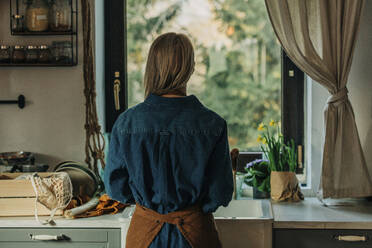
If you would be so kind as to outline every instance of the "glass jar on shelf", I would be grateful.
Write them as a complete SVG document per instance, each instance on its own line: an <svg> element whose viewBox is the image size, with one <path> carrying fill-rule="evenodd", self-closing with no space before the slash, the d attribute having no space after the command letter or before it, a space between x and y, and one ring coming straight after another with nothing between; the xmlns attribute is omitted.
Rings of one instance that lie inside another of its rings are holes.
<svg viewBox="0 0 372 248"><path fill-rule="evenodd" d="M38 63L45 64L47 64L51 62L51 52L49 46L45 45L41 45L40 48L39 52Z"/></svg>
<svg viewBox="0 0 372 248"><path fill-rule="evenodd" d="M13 15L12 20L12 31L15 32L23 32L24 30L24 16L22 15Z"/></svg>
<svg viewBox="0 0 372 248"><path fill-rule="evenodd" d="M11 54L10 47L10 46L5 45L1 45L0 48L0 63L10 63Z"/></svg>
<svg viewBox="0 0 372 248"><path fill-rule="evenodd" d="M17 45L13 47L12 62L15 63L23 63L25 60L25 53L24 46Z"/></svg>
<svg viewBox="0 0 372 248"><path fill-rule="evenodd" d="M61 59L62 63L67 64L71 64L73 59L72 58L72 43L69 41L64 41L62 47L63 47L62 52L62 54Z"/></svg>
<svg viewBox="0 0 372 248"><path fill-rule="evenodd" d="M39 50L37 46L36 46L31 45L27 46L26 50L25 59L26 63L34 63L38 62L38 56L39 58L38 50Z"/></svg>
<svg viewBox="0 0 372 248"><path fill-rule="evenodd" d="M53 55L53 61L59 64L72 64L73 59L72 56L72 43L69 41L56 41L52 43Z"/></svg>
<svg viewBox="0 0 372 248"><path fill-rule="evenodd" d="M64 32L71 31L72 27L71 19L72 19L71 5L71 1L69 0L54 0L51 6L49 14L49 24L50 30L58 32Z"/></svg>
<svg viewBox="0 0 372 248"><path fill-rule="evenodd" d="M34 0L30 3L29 3L26 9L26 26L28 30L28 31L37 32L47 31L49 24L48 16L49 14L49 8L47 4L44 0Z"/></svg>

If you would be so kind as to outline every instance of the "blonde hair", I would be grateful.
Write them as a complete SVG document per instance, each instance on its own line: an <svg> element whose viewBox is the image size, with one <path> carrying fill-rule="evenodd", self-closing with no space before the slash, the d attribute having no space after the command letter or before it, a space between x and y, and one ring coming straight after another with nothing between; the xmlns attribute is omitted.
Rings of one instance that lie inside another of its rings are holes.
<svg viewBox="0 0 372 248"><path fill-rule="evenodd" d="M195 63L194 60L194 50L191 42L188 37L182 34L170 33L166 33L156 38L152 44L149 51L144 78L145 93L145 97L152 93L156 95L169 94L169 93L185 95L186 84L193 72Z"/></svg>

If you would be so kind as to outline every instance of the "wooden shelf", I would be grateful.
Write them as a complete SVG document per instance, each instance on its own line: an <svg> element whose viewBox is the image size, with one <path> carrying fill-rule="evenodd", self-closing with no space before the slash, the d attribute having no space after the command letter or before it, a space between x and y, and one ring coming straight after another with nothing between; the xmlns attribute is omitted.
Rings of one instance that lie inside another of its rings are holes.
<svg viewBox="0 0 372 248"><path fill-rule="evenodd" d="M54 31L49 31L37 32L25 31L19 32L13 31L10 33L14 36L56 36L65 35L67 36L72 35L76 35L76 32L72 31L58 31L60 32Z"/></svg>
<svg viewBox="0 0 372 248"><path fill-rule="evenodd" d="M60 42L63 38L67 41L71 42L72 54L72 62L67 64L65 63L31 63L0 63L0 67L60 67L77 66L79 57L78 44L79 46L78 35L79 32L78 27L78 15L79 17L78 6L79 0L70 0L71 16L71 29L68 31L53 31L49 29L45 31L36 32L25 30L21 32L12 30L13 24L13 16L18 14L26 16L23 12L21 14L20 9L24 9L24 3L25 4L23 0L9 0L10 4L9 16L10 20L10 34L13 36L23 36L24 38L19 37L19 41L17 38L17 44L27 45L29 38L25 38L33 36L42 37L43 42L40 41L39 45L53 43L51 42L56 40ZM15 44L6 44L11 46ZM33 41L31 45L35 45ZM55 36L59 36L58 38Z"/></svg>
<svg viewBox="0 0 372 248"><path fill-rule="evenodd" d="M46 64L36 63L31 64L23 63L0 63L0 67L62 67L75 66L78 64L76 63L63 64L61 63L50 63Z"/></svg>

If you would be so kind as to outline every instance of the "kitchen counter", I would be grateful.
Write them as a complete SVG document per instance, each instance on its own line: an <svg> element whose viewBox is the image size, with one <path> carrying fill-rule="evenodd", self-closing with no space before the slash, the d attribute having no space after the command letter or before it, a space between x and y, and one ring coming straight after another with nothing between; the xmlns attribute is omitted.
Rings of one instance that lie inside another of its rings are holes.
<svg viewBox="0 0 372 248"><path fill-rule="evenodd" d="M43 225L37 222L33 216L27 217L0 217L0 228L13 227L42 228L48 227L49 228L123 228L127 228L130 221L130 217L134 210L134 205L129 207L128 207L121 213L114 215L105 215L96 217L72 219L66 219L61 216L55 216L56 226L47 225ZM214 214L215 218L217 221L230 219L242 220L273 220L273 215L271 209L270 200L233 200L228 207L220 207ZM42 220L47 218L47 215L38 217Z"/></svg>
<svg viewBox="0 0 372 248"><path fill-rule="evenodd" d="M314 229L372 229L372 203L364 200L346 200L342 202L332 203L328 206L324 206L317 198L306 198L304 201L296 203L273 203L272 208L274 216L273 228L278 228Z"/></svg>
<svg viewBox="0 0 372 248"><path fill-rule="evenodd" d="M105 215L96 217L73 219L66 219L61 216L56 216L54 219L56 223L56 226L48 225L43 225L37 222L34 217L0 217L0 228L11 227L16 227L39 228L37 227L44 228L46 227L51 228L122 228L123 225L127 225L131 219L122 218L122 214L117 214L115 215ZM42 220L47 219L47 216L38 216Z"/></svg>
<svg viewBox="0 0 372 248"><path fill-rule="evenodd" d="M221 240L226 247L242 248L246 246L260 248L268 248L272 247L272 227L273 215L271 209L271 205L269 200L233 200L228 207L220 207L214 214L217 226L220 231ZM47 228L50 230L56 229L71 230L86 229L84 230L120 229L120 234L121 244L124 245L127 231L129 226L131 213L134 211L134 205L126 208L123 212L115 215L107 215L96 217L85 218L69 220L59 216L55 217L56 226L42 225L37 222L34 217L0 217L0 228L6 228L7 230L16 229L40 230ZM46 216L41 216L40 219L46 219Z"/></svg>
<svg viewBox="0 0 372 248"><path fill-rule="evenodd" d="M363 230L372 233L372 202L351 200L342 205L332 205L327 207L315 198L307 198L303 201L296 203L272 203L268 200L255 200L251 199L241 200L233 200L228 207L220 207L214 214L221 240L224 246L239 248L247 247L266 248L272 248L273 242L281 248L280 244L288 244L288 239L293 241L293 237L297 237L299 243L292 242L295 247L300 247L303 242L314 241L327 244L328 240L322 240L321 234L326 239L335 235L337 230L342 230L343 233L359 232ZM26 241L28 233L56 233L63 232L76 239L87 237L91 240L96 238L97 233L107 232L107 235L114 235L116 231L121 246L125 245L125 238L130 222L130 217L134 210L134 206L126 208L122 213L114 215L107 215L96 217L69 220L59 216L55 217L56 226L42 225L35 221L34 217L0 217L0 228L14 237L23 237ZM42 215L41 219L48 218ZM310 240L305 239L312 236Z"/></svg>
<svg viewBox="0 0 372 248"><path fill-rule="evenodd" d="M296 203L272 203L268 200L233 200L228 207L220 207L214 214L216 221L225 220L252 220L273 221L274 228L355 228L372 229L372 202L360 200L353 200L345 201L344 205L324 206L317 198L305 198L304 201ZM134 206L126 209L121 213L114 215L107 215L96 217L69 220L59 216L55 217L57 226L42 225L35 221L35 217L0 217L0 227L47 227L56 228L60 227L67 228L121 228L129 224L130 220L130 216L134 209ZM41 219L48 218L41 215Z"/></svg>

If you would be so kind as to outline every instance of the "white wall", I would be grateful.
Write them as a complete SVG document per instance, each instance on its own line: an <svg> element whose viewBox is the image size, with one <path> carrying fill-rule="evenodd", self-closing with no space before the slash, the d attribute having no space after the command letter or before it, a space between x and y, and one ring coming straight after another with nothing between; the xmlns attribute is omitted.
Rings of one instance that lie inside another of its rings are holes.
<svg viewBox="0 0 372 248"><path fill-rule="evenodd" d="M61 161L69 160L84 161L84 149L85 136L84 127L85 117L83 88L82 53L82 36L80 31L79 40L79 65L75 67L42 68L0 67L0 99L16 99L19 94L24 94L27 101L26 106L22 111L14 105L0 105L0 152L22 150L29 151L37 153L37 162L47 163L52 166ZM9 1L0 0L0 44L38 44L50 41L51 37L25 37L11 36L9 28ZM80 25L79 30L83 30Z"/></svg>
<svg viewBox="0 0 372 248"><path fill-rule="evenodd" d="M105 48L104 25L104 1L100 0L95 0L95 42L96 50L95 48L96 57L95 61L96 65L96 85L98 94L97 95L97 109L99 121L102 127L101 131L105 132L105 124L104 120L105 114L105 109L104 111L105 105L104 103L105 99L104 91L105 83L104 73L105 59Z"/></svg>
<svg viewBox="0 0 372 248"><path fill-rule="evenodd" d="M349 97L354 109L358 129L363 149L365 154L368 167L372 176L372 27L372 1L366 1L365 8L362 16L359 37L355 50L354 58L349 78L348 89L349 87ZM311 112L307 112L310 116L311 140L311 166L313 166L312 187L316 191L318 188L320 176L322 147L323 123L323 112L329 93L321 86L315 82L310 82L309 86L311 91Z"/></svg>
<svg viewBox="0 0 372 248"><path fill-rule="evenodd" d="M349 80L350 99L353 104L362 145L365 153L367 164L371 174L372 172L372 27L372 1L365 1L366 3L364 13L362 19L362 23L360 31L358 43L356 48L355 55Z"/></svg>

